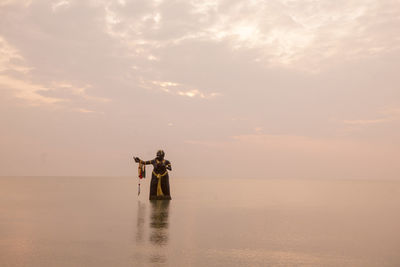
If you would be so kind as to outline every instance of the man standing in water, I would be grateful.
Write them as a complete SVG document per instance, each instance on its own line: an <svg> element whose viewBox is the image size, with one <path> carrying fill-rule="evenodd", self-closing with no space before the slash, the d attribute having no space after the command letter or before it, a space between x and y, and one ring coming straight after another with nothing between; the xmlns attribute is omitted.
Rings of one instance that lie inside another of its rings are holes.
<svg viewBox="0 0 400 267"><path fill-rule="evenodd" d="M137 157L134 157L135 162L139 163L146 165L152 164L153 168L152 177L150 187L150 195L149 200L171 200L170 192L169 179L168 170L172 170L170 161L164 159L165 154L163 150L158 150L155 159L147 161L143 161Z"/></svg>

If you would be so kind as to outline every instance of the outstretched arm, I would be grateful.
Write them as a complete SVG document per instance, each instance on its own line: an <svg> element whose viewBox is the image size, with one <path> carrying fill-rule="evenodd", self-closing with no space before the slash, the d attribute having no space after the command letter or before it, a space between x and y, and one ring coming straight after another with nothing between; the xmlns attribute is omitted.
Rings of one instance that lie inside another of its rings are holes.
<svg viewBox="0 0 400 267"><path fill-rule="evenodd" d="M137 157L133 157L136 163L142 162L140 163L147 165L152 164L154 160L144 161Z"/></svg>

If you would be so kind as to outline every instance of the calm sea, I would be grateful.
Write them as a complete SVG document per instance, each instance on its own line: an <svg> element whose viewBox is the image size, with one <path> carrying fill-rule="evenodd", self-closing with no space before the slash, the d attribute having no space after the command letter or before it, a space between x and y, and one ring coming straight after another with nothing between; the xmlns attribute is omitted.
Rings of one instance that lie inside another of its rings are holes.
<svg viewBox="0 0 400 267"><path fill-rule="evenodd" d="M171 179L172 202L149 202L148 197L148 180L142 181L142 194L137 196L137 178L71 177L2 177L0 181L0 266L320 266L400 266L400 181L303 180L201 179Z"/></svg>

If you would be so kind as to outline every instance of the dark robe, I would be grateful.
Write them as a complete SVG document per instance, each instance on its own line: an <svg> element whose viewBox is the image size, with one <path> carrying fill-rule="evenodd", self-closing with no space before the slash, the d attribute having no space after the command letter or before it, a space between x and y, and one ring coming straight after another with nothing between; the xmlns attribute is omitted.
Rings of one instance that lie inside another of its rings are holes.
<svg viewBox="0 0 400 267"><path fill-rule="evenodd" d="M143 162L147 165L152 164L153 168L152 176L150 184L150 193L149 200L171 200L168 170L171 170L171 163L167 160L158 160L157 158L152 160Z"/></svg>

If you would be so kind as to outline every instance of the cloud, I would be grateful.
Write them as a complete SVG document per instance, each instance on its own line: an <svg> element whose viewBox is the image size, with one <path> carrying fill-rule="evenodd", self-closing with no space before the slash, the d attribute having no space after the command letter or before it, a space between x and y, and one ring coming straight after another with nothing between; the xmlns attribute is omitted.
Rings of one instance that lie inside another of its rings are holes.
<svg viewBox="0 0 400 267"><path fill-rule="evenodd" d="M18 50L9 44L4 38L0 36L0 86L9 91L17 98L25 100L28 104L36 106L41 105L48 105L68 108L68 102L72 102L73 98L67 96L69 95L77 97L85 100L85 101L105 103L110 101L110 99L89 95L86 90L92 86L86 85L83 87L77 87L69 83L55 81L51 80L44 83L36 82L35 83L33 74L34 68L28 65L25 59Z"/></svg>
<svg viewBox="0 0 400 267"><path fill-rule="evenodd" d="M190 86L187 86L179 83L168 81L154 81L148 82L143 79L142 80L142 87L152 90L159 90L172 95L185 96L183 97L195 98L208 99L216 97L221 95L222 94L216 92L206 93L194 88L190 88Z"/></svg>
<svg viewBox="0 0 400 267"><path fill-rule="evenodd" d="M61 99L43 96L39 93L47 91L50 89L42 85L33 83L24 79L28 75L32 68L27 66L25 61L18 50L10 45L4 38L0 36L0 86L4 89L12 90L15 96L25 100L34 105L43 104L53 104L64 101ZM12 76L22 77L24 78L17 78ZM6 74L8 73L14 74L15 75Z"/></svg>
<svg viewBox="0 0 400 267"><path fill-rule="evenodd" d="M33 105L48 104L54 104L65 101L59 98L47 97L40 94L40 92L45 92L51 90L41 85L34 84L21 80L15 79L5 76L0 76L0 85L4 88L13 90L15 96L25 100L29 103Z"/></svg>
<svg viewBox="0 0 400 267"><path fill-rule="evenodd" d="M318 73L339 61L350 62L365 58L372 58L400 48L400 42L396 37L395 28L400 26L395 2L391 0L377 1L372 0L332 1L327 0L313 1L290 1L286 0L268 1L225 1L137 1L120 3L116 2L104 4L106 13L105 25L106 32L135 58L155 62L153 69L154 75L162 75L159 67L166 59L166 54L173 52L175 48L195 43L204 43L225 46L234 54L248 54L251 60L265 66L295 69L312 73ZM178 63L185 60L175 58ZM167 80L172 77L162 77ZM143 66L136 66L139 70Z"/></svg>
<svg viewBox="0 0 400 267"><path fill-rule="evenodd" d="M211 98L221 95L218 93L213 93L207 94L203 93L196 89L192 89L194 90L184 91L178 91L177 94L181 96L186 96L192 98L196 97L205 98Z"/></svg>
<svg viewBox="0 0 400 267"><path fill-rule="evenodd" d="M343 123L349 125L361 125L359 126L368 125L373 125L378 124L387 123L395 121L400 120L400 109L398 108L383 108L385 109L381 109L378 113L380 115L384 115L384 117L376 119L366 119L348 120L344 120Z"/></svg>
<svg viewBox="0 0 400 267"><path fill-rule="evenodd" d="M327 151L337 151L331 155L341 156L334 146L346 149L348 139L355 140L361 136L371 142L396 143L399 135L397 108L380 112L381 106L400 107L398 84L399 54L400 40L397 36L400 26L398 0L307 0L303 1L281 0L268 1L252 0L192 0L154 1L150 0L88 1L67 0L45 1L1 1L0 13L0 39L0 78L1 94L6 96L7 106L16 109L13 115L3 112L2 119L20 122L8 125L11 133L24 132L31 134L34 129L23 131L15 125L28 126L25 118L33 112L44 128L49 115L62 119L64 128L55 129L60 140L66 140L70 129L80 129L91 151L108 143L112 144L104 154L112 155L130 147L146 148L167 143L172 150L179 146L184 155L190 146L204 156L204 160L218 153L223 158L245 151L250 159L253 153L261 158L272 151L278 155L283 169L286 156L297 163L295 155L309 155L309 166ZM103 142L96 143L92 137L102 131ZM356 130L343 136L337 131L344 128ZM61 150L73 149L56 140ZM210 145L202 150L195 142ZM44 144L48 144L48 138L37 137ZM48 111L48 107L57 107L51 115ZM25 105L24 111L17 109Z"/></svg>
<svg viewBox="0 0 400 267"><path fill-rule="evenodd" d="M75 110L81 113L88 114L104 114L103 112L99 112L92 110L85 109L83 108L79 108Z"/></svg>
<svg viewBox="0 0 400 267"><path fill-rule="evenodd" d="M54 82L51 84L52 90L47 91L48 94L56 95L60 97L61 96L66 99L68 98L71 100L75 97L77 97L90 102L107 103L111 101L111 99L106 98L102 97L98 97L90 95L87 93L88 89L92 88L92 85L86 85L82 87L77 87L71 84L63 82Z"/></svg>
<svg viewBox="0 0 400 267"><path fill-rule="evenodd" d="M61 0L56 2L55 1L52 5L52 8L53 12L57 12L60 9L64 8L68 8L68 7L70 4L70 2L66 0Z"/></svg>
<svg viewBox="0 0 400 267"><path fill-rule="evenodd" d="M24 60L17 49L10 45L4 38L0 36L0 73L10 70L11 71L26 73L31 69L25 66L24 65Z"/></svg>

